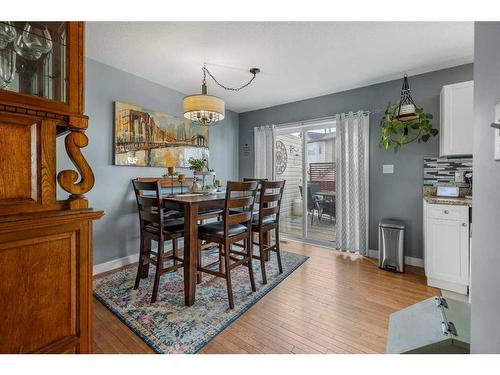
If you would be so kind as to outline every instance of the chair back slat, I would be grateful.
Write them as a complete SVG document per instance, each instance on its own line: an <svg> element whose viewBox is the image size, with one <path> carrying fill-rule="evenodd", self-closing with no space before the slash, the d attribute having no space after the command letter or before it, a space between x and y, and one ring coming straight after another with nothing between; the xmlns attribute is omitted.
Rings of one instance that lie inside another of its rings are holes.
<svg viewBox="0 0 500 375"><path fill-rule="evenodd" d="M269 216L277 214L279 211L280 207L276 205L277 206L269 207L263 207L262 210L262 214L264 218Z"/></svg>
<svg viewBox="0 0 500 375"><path fill-rule="evenodd" d="M266 178L244 178L243 181L246 182L250 182L254 181L259 183L259 184L263 181L268 181L268 179Z"/></svg>
<svg viewBox="0 0 500 375"><path fill-rule="evenodd" d="M151 223L159 223L160 221L160 219L158 211L146 210L140 210L139 213L140 217L144 222Z"/></svg>
<svg viewBox="0 0 500 375"><path fill-rule="evenodd" d="M262 181L268 181L268 179L266 178L244 178L243 181L247 182L254 181L258 183L257 189L258 189L257 191L255 203L256 205L260 204L260 185Z"/></svg>
<svg viewBox="0 0 500 375"><path fill-rule="evenodd" d="M260 197L261 203L259 206L259 220L258 225L262 226L262 221L269 217L273 217L276 223L279 221L279 216L281 205L282 198L285 185L285 181L283 180L281 181L265 181L261 182L260 189Z"/></svg>
<svg viewBox="0 0 500 375"><path fill-rule="evenodd" d="M157 181L145 181L137 179L132 180L135 189L142 191L155 191L157 190L159 185Z"/></svg>
<svg viewBox="0 0 500 375"><path fill-rule="evenodd" d="M271 181L265 180L266 184L266 189L281 189L284 185L286 181L284 180Z"/></svg>
<svg viewBox="0 0 500 375"><path fill-rule="evenodd" d="M139 206L143 208L150 207L157 207L157 200L156 196L144 196L144 195L143 191L139 191L140 195L136 197L137 202Z"/></svg>
<svg viewBox="0 0 500 375"><path fill-rule="evenodd" d="M278 201L280 198L280 194L278 193L274 194L266 194L261 196L261 203L270 203Z"/></svg>
<svg viewBox="0 0 500 375"><path fill-rule="evenodd" d="M235 224L241 224L246 226L250 231L253 212L258 185L258 181L228 181L226 188L226 196L224 216L225 236L227 235L229 226ZM241 209L237 213L233 213L232 209L237 208Z"/></svg>
<svg viewBox="0 0 500 375"><path fill-rule="evenodd" d="M156 223L163 227L164 214L163 203L161 193L161 186L159 181L142 181L135 178L132 182L134 188L141 227L145 224L152 223Z"/></svg>
<svg viewBox="0 0 500 375"><path fill-rule="evenodd" d="M253 197L251 196L249 197L235 198L230 200L228 203L228 207L231 208L242 208L251 205L253 202Z"/></svg>
<svg viewBox="0 0 500 375"><path fill-rule="evenodd" d="M244 223L250 221L252 216L252 213L248 211L240 213L229 215L228 218L228 223L229 225L238 224Z"/></svg>

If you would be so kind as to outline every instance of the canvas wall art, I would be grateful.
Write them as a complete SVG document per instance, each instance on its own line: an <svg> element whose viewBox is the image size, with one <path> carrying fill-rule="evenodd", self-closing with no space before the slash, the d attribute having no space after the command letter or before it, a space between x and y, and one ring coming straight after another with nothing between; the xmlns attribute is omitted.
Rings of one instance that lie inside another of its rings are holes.
<svg viewBox="0 0 500 375"><path fill-rule="evenodd" d="M208 141L208 128L191 123L188 119L181 118L165 113L142 108L138 106L119 102L115 102L115 148L114 161L115 165L162 167L172 166L179 167L188 167L189 158L208 158L209 154Z"/></svg>

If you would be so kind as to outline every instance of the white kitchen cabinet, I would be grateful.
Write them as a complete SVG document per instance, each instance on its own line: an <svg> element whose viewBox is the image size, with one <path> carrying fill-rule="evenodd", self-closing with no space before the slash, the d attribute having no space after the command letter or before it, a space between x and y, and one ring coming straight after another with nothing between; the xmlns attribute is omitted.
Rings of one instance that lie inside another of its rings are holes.
<svg viewBox="0 0 500 375"><path fill-rule="evenodd" d="M467 295L469 282L469 206L430 204L424 201L424 249L425 271L428 285L439 288Z"/></svg>
<svg viewBox="0 0 500 375"><path fill-rule="evenodd" d="M473 81L469 81L443 86L441 91L440 100L440 156L468 155L472 155L473 151L473 144L472 140L473 132Z"/></svg>

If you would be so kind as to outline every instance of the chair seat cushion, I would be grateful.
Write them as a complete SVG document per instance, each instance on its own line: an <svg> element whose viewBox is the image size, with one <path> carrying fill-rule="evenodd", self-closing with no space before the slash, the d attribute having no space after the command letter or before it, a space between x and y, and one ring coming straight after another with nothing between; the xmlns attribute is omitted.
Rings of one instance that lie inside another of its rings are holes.
<svg viewBox="0 0 500 375"><path fill-rule="evenodd" d="M198 214L198 216L205 216L219 214L223 214L223 210L221 209L211 209L209 210L199 211Z"/></svg>
<svg viewBox="0 0 500 375"><path fill-rule="evenodd" d="M164 231L169 232L174 232L181 231L184 227L184 221L181 219L173 219L169 220L164 221ZM158 225L154 223L145 225L144 230L150 233L157 234L158 232Z"/></svg>
<svg viewBox="0 0 500 375"><path fill-rule="evenodd" d="M183 218L184 214L182 212L175 210L168 210L170 211L165 211L165 217L169 219L174 219Z"/></svg>
<svg viewBox="0 0 500 375"><path fill-rule="evenodd" d="M271 216L265 216L262 222L263 225L265 225L273 224L277 221ZM259 222L259 218L258 214L257 216L254 215L252 223L253 226L258 226Z"/></svg>
<svg viewBox="0 0 500 375"><path fill-rule="evenodd" d="M214 236L218 236L220 237L224 236L224 221L218 221L217 222L213 222L205 224L199 226L199 234L206 234ZM228 233L229 236L233 236L238 235L247 231L247 229L244 225L238 224L234 224L229 226Z"/></svg>
<svg viewBox="0 0 500 375"><path fill-rule="evenodd" d="M235 209L230 209L230 213L233 214L241 213L243 212L243 208L233 208ZM258 207L254 207L254 212L253 210L254 215L258 214L259 210L259 208Z"/></svg>

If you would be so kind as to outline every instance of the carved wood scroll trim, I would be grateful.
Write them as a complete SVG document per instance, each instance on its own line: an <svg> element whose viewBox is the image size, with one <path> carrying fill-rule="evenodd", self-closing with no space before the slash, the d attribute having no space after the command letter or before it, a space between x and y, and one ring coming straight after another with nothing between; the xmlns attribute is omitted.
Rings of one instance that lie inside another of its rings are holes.
<svg viewBox="0 0 500 375"><path fill-rule="evenodd" d="M95 179L94 175L89 165L80 150L88 145L88 139L84 132L86 121L84 120L85 124L78 123L74 126L70 125L70 132L65 139L65 147L68 155L78 171L70 170L64 170L59 173L57 177L59 184L63 189L71 194L70 199L84 199L83 194L91 190L94 185ZM80 181L77 180L80 176Z"/></svg>

